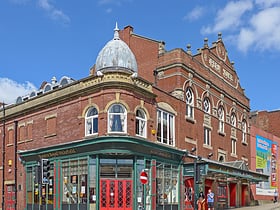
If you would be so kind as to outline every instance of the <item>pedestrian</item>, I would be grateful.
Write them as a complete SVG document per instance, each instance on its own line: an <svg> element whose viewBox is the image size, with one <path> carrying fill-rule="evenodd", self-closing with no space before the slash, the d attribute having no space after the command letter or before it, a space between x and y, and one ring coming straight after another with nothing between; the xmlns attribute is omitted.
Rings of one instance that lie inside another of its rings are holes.
<svg viewBox="0 0 280 210"><path fill-rule="evenodd" d="M202 194L200 194L199 197L198 201L197 199L198 210L205 210L205 196Z"/></svg>
<svg viewBox="0 0 280 210"><path fill-rule="evenodd" d="M274 194L274 203L278 202L278 193L277 189L275 189Z"/></svg>
<svg viewBox="0 0 280 210"><path fill-rule="evenodd" d="M208 191L207 197L208 209L209 210L214 210L214 194L210 188Z"/></svg>

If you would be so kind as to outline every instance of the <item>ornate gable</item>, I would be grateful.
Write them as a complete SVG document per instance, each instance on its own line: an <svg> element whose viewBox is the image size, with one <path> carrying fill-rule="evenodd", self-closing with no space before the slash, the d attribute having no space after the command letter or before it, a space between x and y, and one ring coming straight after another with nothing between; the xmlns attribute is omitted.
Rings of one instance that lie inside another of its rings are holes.
<svg viewBox="0 0 280 210"><path fill-rule="evenodd" d="M231 86L237 89L239 86L239 79L234 68L234 63L229 60L226 48L221 38L221 36L219 33L219 37L217 41L213 43L213 44L209 49L207 41L207 38L205 41L204 46L205 47L200 50L200 57L201 58L197 57L202 63L205 67L222 79Z"/></svg>

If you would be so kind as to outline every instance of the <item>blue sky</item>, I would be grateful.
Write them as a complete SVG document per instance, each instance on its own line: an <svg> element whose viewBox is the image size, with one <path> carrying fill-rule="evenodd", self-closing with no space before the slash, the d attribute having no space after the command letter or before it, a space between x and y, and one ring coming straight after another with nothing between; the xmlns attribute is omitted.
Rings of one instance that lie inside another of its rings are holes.
<svg viewBox="0 0 280 210"><path fill-rule="evenodd" d="M117 21L120 29L130 24L134 29L134 33L157 40L165 41L167 50L178 48L186 49L187 44L191 44L193 55L197 49L203 47L203 40L207 37L210 44L218 39L217 33L222 32L222 37L228 52L229 59L235 63L235 69L239 77L241 85L250 101L252 111L257 110L280 110L279 90L280 76L280 0L242 0L238 1L210 0L175 0L171 1L153 0L84 0L80 1L68 0L1 0L0 5L0 102L14 103L17 97L25 95L33 90L38 89L43 81L49 81L54 75L58 80L63 76L68 76L78 80L88 76L90 67L95 63L98 53L107 42L113 38L113 30Z"/></svg>

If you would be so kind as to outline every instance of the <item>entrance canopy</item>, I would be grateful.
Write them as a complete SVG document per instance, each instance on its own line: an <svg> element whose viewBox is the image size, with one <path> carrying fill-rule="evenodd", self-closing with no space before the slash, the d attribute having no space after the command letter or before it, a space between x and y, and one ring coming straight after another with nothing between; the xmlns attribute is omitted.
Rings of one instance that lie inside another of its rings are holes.
<svg viewBox="0 0 280 210"><path fill-rule="evenodd" d="M219 162L203 158L198 159L200 160L195 160L197 165L198 168L199 166L199 171L200 175L203 175L215 178L226 181L229 180L233 181L234 180L246 180L249 182L254 183L263 182L267 182L269 178L269 175L259 173L249 170L244 161L221 162ZM187 176L193 176L194 174L194 162L190 163L185 163L184 166L184 175Z"/></svg>

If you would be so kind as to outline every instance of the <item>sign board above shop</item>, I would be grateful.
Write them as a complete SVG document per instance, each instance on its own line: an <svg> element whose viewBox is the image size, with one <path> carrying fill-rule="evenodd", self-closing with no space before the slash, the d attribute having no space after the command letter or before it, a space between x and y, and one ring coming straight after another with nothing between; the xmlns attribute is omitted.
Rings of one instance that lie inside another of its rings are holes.
<svg viewBox="0 0 280 210"><path fill-rule="evenodd" d="M183 175L186 176L194 176L194 163L191 164L185 165L184 166L183 171ZM202 163L197 163L197 172L201 173L199 174L202 175L206 175L208 170L208 164Z"/></svg>

